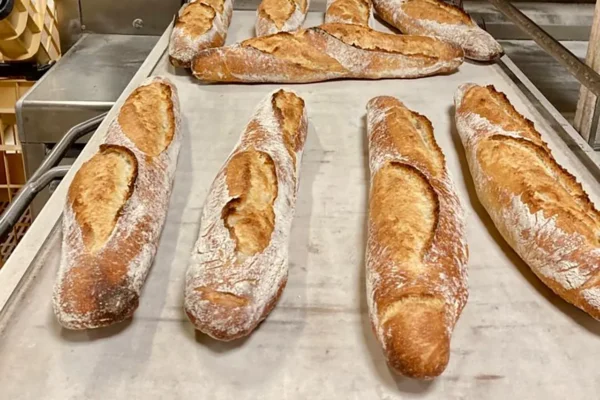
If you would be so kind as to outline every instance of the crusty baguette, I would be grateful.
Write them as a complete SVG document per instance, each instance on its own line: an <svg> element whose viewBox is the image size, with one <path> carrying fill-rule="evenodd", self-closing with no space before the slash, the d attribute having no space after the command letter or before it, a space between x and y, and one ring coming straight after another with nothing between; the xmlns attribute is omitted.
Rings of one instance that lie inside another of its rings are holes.
<svg viewBox="0 0 600 400"><path fill-rule="evenodd" d="M304 101L293 92L280 90L270 94L261 102L233 151L214 180L203 209L199 237L192 254L186 277L185 290L185 311L197 329L217 339L227 341L248 335L270 312L280 296L287 281L288 263L288 242L295 206L301 159L307 131L307 120Z"/></svg>
<svg viewBox="0 0 600 400"><path fill-rule="evenodd" d="M463 62L463 51L458 47L436 38L421 36L406 36L382 33L363 26L347 24L326 24L320 26L297 31L250 39L232 46L210 49L200 52L194 61L192 71L198 79L214 82L274 82L297 83L315 82L343 78L379 79L384 78L414 78L452 72Z"/></svg>
<svg viewBox="0 0 600 400"><path fill-rule="evenodd" d="M140 292L153 260L167 211L180 144L179 121L179 107L176 88L167 79L156 77L146 81L131 94L110 126L103 144L95 155L84 163L74 178L69 189L63 216L63 240L61 261L53 297L54 310L60 324L69 329L85 329L107 326L131 317L138 305Z"/></svg>
<svg viewBox="0 0 600 400"><path fill-rule="evenodd" d="M325 24L334 23L344 23L365 26L369 27L372 17L372 9L371 0L328 0L326 8L325 19Z"/></svg>
<svg viewBox="0 0 600 400"><path fill-rule="evenodd" d="M462 47L466 58L481 61L492 61L503 55L503 50L500 44L488 33L479 27L473 19L461 9L440 0L372 0L375 11L382 19L406 34L429 35L440 37Z"/></svg>
<svg viewBox="0 0 600 400"><path fill-rule="evenodd" d="M224 45L232 14L233 6L233 0L192 0L182 6L176 18L169 45L169 57L171 64L177 67L188 68L198 52L205 49Z"/></svg>
<svg viewBox="0 0 600 400"><path fill-rule="evenodd" d="M373 329L384 350L389 365L397 372L415 378L430 378L440 375L449 361L451 333L468 298L466 265L468 256L465 232L463 210L446 167L444 155L435 140L431 123L427 118L410 110L395 98L383 96L372 99L367 106L368 140L371 177L366 258L367 282L367 296Z"/></svg>
<svg viewBox="0 0 600 400"><path fill-rule="evenodd" d="M464 84L458 90L455 97L457 128L466 151L468 162L478 196L497 228L508 243L531 268L536 275L559 296L590 314L593 318L600 319L600 214L575 178L556 162L549 149L531 122L516 111L504 94L496 91L493 86L484 87L472 84Z"/></svg>
<svg viewBox="0 0 600 400"><path fill-rule="evenodd" d="M309 0L262 0L257 10L257 17L255 27L256 36L263 36L281 32L287 32L296 30L301 28L306 16L309 6Z"/></svg>

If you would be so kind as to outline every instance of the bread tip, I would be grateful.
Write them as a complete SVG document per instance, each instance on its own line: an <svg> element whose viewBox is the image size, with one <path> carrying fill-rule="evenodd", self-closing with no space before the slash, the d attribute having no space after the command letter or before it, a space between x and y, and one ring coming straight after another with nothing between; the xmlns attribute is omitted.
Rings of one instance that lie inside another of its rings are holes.
<svg viewBox="0 0 600 400"><path fill-rule="evenodd" d="M436 298L425 298L412 296L403 299L391 306L394 314L384 323L384 345L388 366L397 373L414 379L432 379L442 374L449 362L450 346L450 340L449 331L447 326L445 306L444 302Z"/></svg>
<svg viewBox="0 0 600 400"><path fill-rule="evenodd" d="M131 318L139 305L139 295L134 291L127 288L119 288L107 295L93 300L96 303L100 305L97 311L91 312L86 312L82 309L75 309L74 303L77 308L88 307L90 306L83 301L75 298L64 298L64 296L55 296L53 300L54 306L54 312L57 320L62 327L71 330L82 330L102 328L117 324Z"/></svg>
<svg viewBox="0 0 600 400"><path fill-rule="evenodd" d="M455 93L454 99L455 107L457 110L459 108L461 104L465 94L472 88L478 86L477 84L473 83L464 83L460 85L459 85Z"/></svg>
<svg viewBox="0 0 600 400"><path fill-rule="evenodd" d="M184 309L189 320L194 325L195 329L215 339L222 341L231 341L249 335L260 321L260 317L248 299L234 294L220 291L206 287L192 289L191 293L187 291Z"/></svg>

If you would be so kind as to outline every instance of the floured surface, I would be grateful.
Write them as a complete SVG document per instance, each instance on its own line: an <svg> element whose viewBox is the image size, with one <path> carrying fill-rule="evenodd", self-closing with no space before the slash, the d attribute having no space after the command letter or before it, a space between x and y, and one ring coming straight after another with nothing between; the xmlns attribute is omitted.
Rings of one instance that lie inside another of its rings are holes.
<svg viewBox="0 0 600 400"><path fill-rule="evenodd" d="M549 144L557 161L579 178L598 205L600 188L564 145L498 67L464 63L457 74L414 80L367 82L345 81L303 85L287 85L305 99L309 120L309 131L303 159L297 206L290 239L290 268L287 286L280 301L269 317L248 339L223 345L195 332L183 313L183 283L189 254L196 239L201 208L213 178L229 154L259 101L281 85L200 85L187 75L170 76L179 89L183 118L182 145L170 208L155 261L142 293L134 321L103 330L73 333L61 330L52 313L50 300L59 260L58 239L0 338L0 397L10 399L128 399L145 398L184 399L411 399L595 399L600 391L597 368L600 351L600 324L551 293L503 241L475 196L461 144L453 124L453 94L460 83L493 84L507 95L518 111L534 121ZM447 165L467 212L467 232L470 251L469 270L470 297L453 334L451 360L444 375L429 384L394 378L387 368L369 323L366 303L364 265L367 179L366 102L376 95L394 95L408 107L427 116L433 124L437 141L447 157ZM236 12L228 39L231 43L252 36L255 12ZM323 15L310 13L306 27L321 21ZM163 74L168 63L164 58L155 72Z"/></svg>

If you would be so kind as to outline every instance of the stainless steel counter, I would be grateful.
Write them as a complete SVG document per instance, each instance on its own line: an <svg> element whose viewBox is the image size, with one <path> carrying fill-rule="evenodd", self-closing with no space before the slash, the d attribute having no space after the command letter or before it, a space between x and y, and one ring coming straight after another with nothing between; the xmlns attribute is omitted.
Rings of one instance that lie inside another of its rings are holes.
<svg viewBox="0 0 600 400"><path fill-rule="evenodd" d="M14 399L197 399L420 399L594 399L600 391L596 365L600 354L600 323L554 296L504 242L476 198L460 141L453 123L453 94L460 83L492 84L506 93L516 108L537 124L559 162L576 175L597 205L600 198L596 155L526 80L507 57L500 65L483 66L466 63L455 74L414 80L340 81L301 85L207 85L198 83L185 73L175 73L164 58L166 35L159 43L116 105L148 74L167 75L179 88L183 117L183 141L170 208L155 262L143 291L139 308L132 321L99 331L73 332L62 329L53 316L50 299L60 256L60 215L69 183L78 167L95 152L108 125L104 122L0 273L0 389L3 397ZM392 375L372 334L366 308L364 281L365 213L368 182L365 106L370 97L387 94L399 97L406 105L430 118L467 213L470 298L454 333L450 363L445 373L433 382L417 382ZM182 311L184 272L197 232L201 208L212 179L238 139L258 101L269 92L283 86L296 90L306 101L310 123L290 244L290 275L283 296L273 313L248 339L221 344L195 332ZM254 12L235 12L228 41L247 38L253 30ZM539 113L531 101L539 101L557 121ZM323 15L310 12L308 24L318 24ZM518 89L530 90L527 96Z"/></svg>

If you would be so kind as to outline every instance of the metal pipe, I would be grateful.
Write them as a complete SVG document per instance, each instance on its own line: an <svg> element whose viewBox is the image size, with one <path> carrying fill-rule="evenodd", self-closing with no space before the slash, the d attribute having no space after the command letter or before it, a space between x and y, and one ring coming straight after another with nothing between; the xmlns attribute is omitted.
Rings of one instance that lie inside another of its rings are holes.
<svg viewBox="0 0 600 400"><path fill-rule="evenodd" d="M40 175L35 179L30 179L13 200L9 206L5 211L0 218L0 238L4 239L6 234L8 234L16 224L25 210L38 193L49 184L52 180L64 177L70 169L70 166L59 166L51 169Z"/></svg>
<svg viewBox="0 0 600 400"><path fill-rule="evenodd" d="M57 165L64 156L67 151L74 142L87 134L95 131L104 119L107 113L103 113L99 115L83 122L72 127L54 147L48 156L43 161L38 169L33 174L30 179L35 180L51 168Z"/></svg>
<svg viewBox="0 0 600 400"><path fill-rule="evenodd" d="M600 98L600 75L580 60L572 53L542 29L518 9L509 2L505 0L489 0L500 12L527 34L541 47L549 54L569 71L577 80L594 94ZM594 131L592 135L596 136Z"/></svg>

